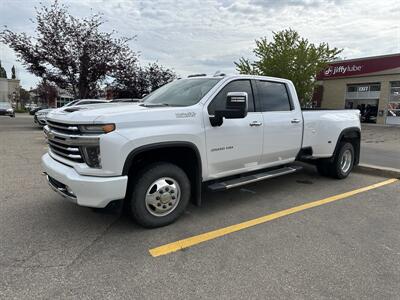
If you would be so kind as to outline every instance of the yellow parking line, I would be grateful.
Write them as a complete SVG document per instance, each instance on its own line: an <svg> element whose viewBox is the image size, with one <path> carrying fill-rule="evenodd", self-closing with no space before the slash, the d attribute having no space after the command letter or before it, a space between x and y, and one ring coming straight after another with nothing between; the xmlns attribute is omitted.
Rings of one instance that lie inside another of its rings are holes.
<svg viewBox="0 0 400 300"><path fill-rule="evenodd" d="M394 178L361 188L312 202L280 211L254 219L230 226L180 240L151 249L149 251L152 256L156 257L172 253L216 238L267 222L292 214L308 209L326 204L343 199L347 198L351 196L387 185L398 181L399 179Z"/></svg>

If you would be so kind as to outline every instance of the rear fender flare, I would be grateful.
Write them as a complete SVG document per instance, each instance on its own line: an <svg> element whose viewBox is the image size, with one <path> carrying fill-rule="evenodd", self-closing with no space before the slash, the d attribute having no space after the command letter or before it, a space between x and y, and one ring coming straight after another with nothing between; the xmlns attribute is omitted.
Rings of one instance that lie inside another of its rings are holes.
<svg viewBox="0 0 400 300"><path fill-rule="evenodd" d="M331 156L330 160L332 163L336 155L340 149L339 150L340 144L344 138L351 137L349 138L354 138L358 141L354 144L355 157L354 165L358 165L360 157L360 150L361 136L361 132L360 128L356 127L352 127L342 130L337 140L335 148L332 157Z"/></svg>

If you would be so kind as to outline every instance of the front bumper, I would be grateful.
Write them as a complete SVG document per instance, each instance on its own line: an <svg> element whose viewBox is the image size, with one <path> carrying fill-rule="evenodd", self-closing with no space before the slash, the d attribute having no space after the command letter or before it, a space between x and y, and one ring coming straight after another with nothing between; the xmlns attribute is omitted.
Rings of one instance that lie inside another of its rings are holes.
<svg viewBox="0 0 400 300"><path fill-rule="evenodd" d="M82 176L76 172L73 168L65 165L55 160L47 153L42 158L42 166L44 171L47 175L49 184L53 190L57 192L69 200L77 204L82 206L102 208L112 201L125 198L128 179L128 176L108 177Z"/></svg>

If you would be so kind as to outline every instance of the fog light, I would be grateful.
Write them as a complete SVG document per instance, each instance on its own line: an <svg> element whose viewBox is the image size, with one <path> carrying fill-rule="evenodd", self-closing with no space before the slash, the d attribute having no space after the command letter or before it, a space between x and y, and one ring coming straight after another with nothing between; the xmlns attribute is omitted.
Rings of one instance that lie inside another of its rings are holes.
<svg viewBox="0 0 400 300"><path fill-rule="evenodd" d="M75 196L74 192L73 192L69 186L66 186L66 189L68 193L69 194L73 196Z"/></svg>

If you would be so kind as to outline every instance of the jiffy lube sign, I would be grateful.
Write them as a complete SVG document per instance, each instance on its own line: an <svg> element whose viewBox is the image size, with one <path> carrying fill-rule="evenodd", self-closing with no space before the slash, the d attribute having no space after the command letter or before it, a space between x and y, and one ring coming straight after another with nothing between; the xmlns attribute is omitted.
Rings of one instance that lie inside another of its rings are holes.
<svg viewBox="0 0 400 300"><path fill-rule="evenodd" d="M325 70L324 74L325 76L329 76L339 74L348 74L348 73L361 71L363 66L361 65L341 65L339 66L331 66L327 69Z"/></svg>
<svg viewBox="0 0 400 300"><path fill-rule="evenodd" d="M394 70L400 67L400 54L396 54L394 55L390 55L378 57L374 57L362 59L358 59L336 62L331 63L326 69L319 73L317 77L319 80L342 77L361 76L377 72L388 71L389 74L392 69Z"/></svg>

